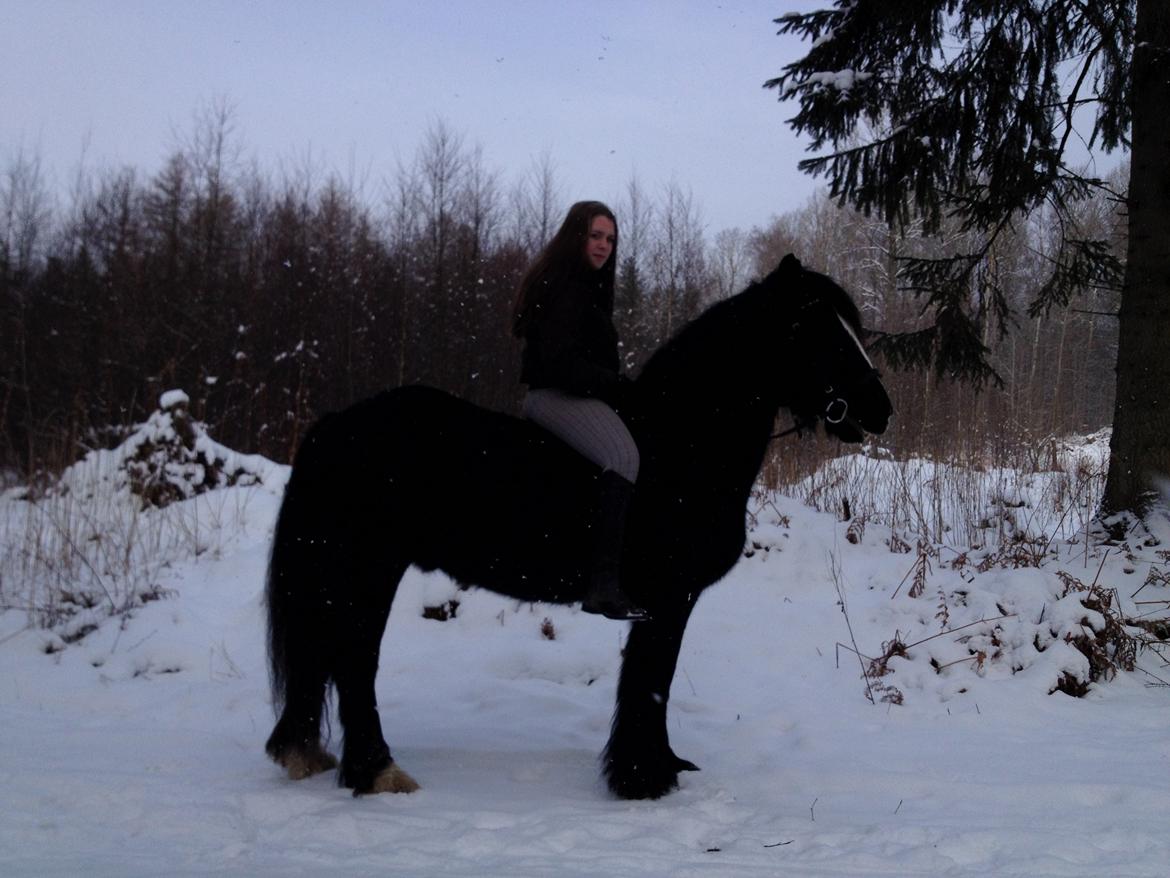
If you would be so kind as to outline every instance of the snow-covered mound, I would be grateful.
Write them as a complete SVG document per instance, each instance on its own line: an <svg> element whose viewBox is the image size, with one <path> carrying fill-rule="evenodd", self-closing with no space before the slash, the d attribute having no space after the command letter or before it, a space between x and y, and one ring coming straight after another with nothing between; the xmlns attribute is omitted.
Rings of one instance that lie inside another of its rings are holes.
<svg viewBox="0 0 1170 878"><path fill-rule="evenodd" d="M51 483L36 489L13 487L0 495L0 595L4 606L24 608L36 626L49 629L56 635L46 647L50 652L89 635L107 618L123 614L172 594L163 584L166 570L176 563L229 546L248 517L243 507L257 492L279 498L288 470L256 455L242 455L215 442L187 412L188 397L181 391L169 391L160 397L160 408L115 448L91 451Z"/></svg>
<svg viewBox="0 0 1170 878"><path fill-rule="evenodd" d="M163 507L219 488L264 484L266 479L279 478L271 462L257 455L242 455L214 441L208 434L204 424L192 419L188 410L189 398L181 389L161 394L158 409L130 432L129 436L114 449L90 452L84 459L67 469L50 491L57 493L72 493L94 499L100 494L128 493L139 498L143 507Z"/></svg>
<svg viewBox="0 0 1170 878"><path fill-rule="evenodd" d="M213 441L202 424L191 419L187 410L189 399L183 391L170 391L161 396L159 409L114 452L118 465L116 472L124 475L128 489L146 504L161 507L220 487L245 486L263 483L263 476L272 466L262 457L241 455Z"/></svg>

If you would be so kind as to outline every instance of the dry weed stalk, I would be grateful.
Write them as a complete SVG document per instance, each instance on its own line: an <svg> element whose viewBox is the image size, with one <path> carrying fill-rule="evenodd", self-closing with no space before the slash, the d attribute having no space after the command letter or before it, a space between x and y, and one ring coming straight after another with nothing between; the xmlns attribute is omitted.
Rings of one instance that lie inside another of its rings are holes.
<svg viewBox="0 0 1170 878"><path fill-rule="evenodd" d="M830 553L829 558L829 572L838 596L838 604L846 621L846 625L852 645L852 650L858 658L863 677L866 683L867 698L872 704L876 702L870 678L867 674L862 655L858 649L856 639L849 616L841 574L841 566L836 556Z"/></svg>
<svg viewBox="0 0 1170 878"><path fill-rule="evenodd" d="M912 579L912 583L907 595L912 598L920 597L924 593L927 581L932 572L931 558L935 556L936 550L924 540L919 539L917 549L917 554L911 567L891 596L891 600L895 598L907 580Z"/></svg>
<svg viewBox="0 0 1170 878"><path fill-rule="evenodd" d="M961 632L976 626L1000 621L1016 616L1012 613L1005 613L999 616L983 618L957 627L944 630L910 643L905 643L897 631L893 640L883 644L883 654L876 659L872 659L869 671L873 676L880 677L889 673L888 662L894 657L910 658L910 650L936 639ZM979 656L980 651L972 651L972 657L960 661L967 661ZM960 638L955 642L966 642L966 638ZM980 661L987 659L985 654Z"/></svg>

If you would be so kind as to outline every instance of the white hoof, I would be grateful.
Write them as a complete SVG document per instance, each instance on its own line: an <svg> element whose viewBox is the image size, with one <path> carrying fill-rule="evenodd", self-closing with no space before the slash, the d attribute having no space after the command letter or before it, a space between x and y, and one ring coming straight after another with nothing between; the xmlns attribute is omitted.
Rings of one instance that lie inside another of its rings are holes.
<svg viewBox="0 0 1170 878"><path fill-rule="evenodd" d="M337 761L335 757L321 749L312 751L294 750L286 755L281 762L291 780L301 780L322 772L328 771L337 767Z"/></svg>
<svg viewBox="0 0 1170 878"><path fill-rule="evenodd" d="M374 780L371 792L376 793L411 793L419 789L419 785L413 778L394 763L384 768Z"/></svg>

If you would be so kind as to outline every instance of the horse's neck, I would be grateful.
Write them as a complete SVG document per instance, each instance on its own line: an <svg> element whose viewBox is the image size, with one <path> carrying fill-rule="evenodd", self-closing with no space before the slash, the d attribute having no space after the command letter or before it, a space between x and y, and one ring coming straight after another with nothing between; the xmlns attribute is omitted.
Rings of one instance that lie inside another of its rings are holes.
<svg viewBox="0 0 1170 878"><path fill-rule="evenodd" d="M765 298L742 295L735 300L715 305L652 358L639 378L637 390L645 413L645 441L678 464L694 464L690 477L702 479L709 471L715 477L749 484L754 481L765 452L776 413L782 403L782 383L779 365L763 355L769 346L767 326L774 321Z"/></svg>

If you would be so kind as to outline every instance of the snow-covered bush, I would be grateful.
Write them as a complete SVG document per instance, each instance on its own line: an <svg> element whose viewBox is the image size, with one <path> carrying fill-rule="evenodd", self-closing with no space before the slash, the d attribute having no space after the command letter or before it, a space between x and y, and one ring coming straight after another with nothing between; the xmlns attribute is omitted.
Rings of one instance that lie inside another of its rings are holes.
<svg viewBox="0 0 1170 878"><path fill-rule="evenodd" d="M185 393L176 390L164 393L160 399L160 408L149 417L120 448L122 456L120 468L125 474L129 491L141 498L144 506L164 507L178 500L186 499L220 487L255 485L261 482L260 470L264 467L259 459L244 457L212 441L201 423L192 420L187 409L189 399Z"/></svg>
<svg viewBox="0 0 1170 878"><path fill-rule="evenodd" d="M186 394L172 390L161 397L160 408L114 449L92 451L50 483L35 488L12 487L0 496L0 608L25 610L34 624L57 632L56 647L81 639L110 615L123 614L168 594L164 574L174 561L213 550L232 533L227 520L238 517L235 505L248 495L237 492L216 499L215 489L228 486L265 486L278 493L286 479L285 470L260 457L241 455L212 441L202 425L188 417Z"/></svg>

